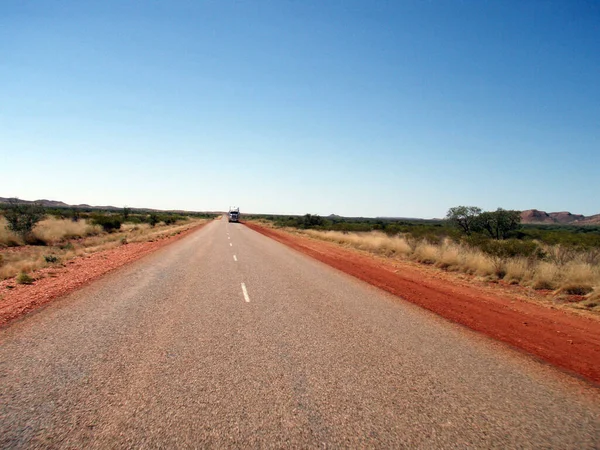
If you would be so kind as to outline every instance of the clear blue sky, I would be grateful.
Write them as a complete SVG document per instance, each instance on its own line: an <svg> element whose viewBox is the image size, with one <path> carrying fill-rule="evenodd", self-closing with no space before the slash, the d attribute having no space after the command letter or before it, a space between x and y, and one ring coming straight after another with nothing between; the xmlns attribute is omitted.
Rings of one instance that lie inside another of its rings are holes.
<svg viewBox="0 0 600 450"><path fill-rule="evenodd" d="M0 196L167 209L222 210L236 204L244 211L271 213L307 213L373 216L441 217L455 205L475 205L484 208L563 210L589 215L600 213L600 1L479 1L224 0L154 1L149 0L53 1L3 0L0 4Z"/></svg>

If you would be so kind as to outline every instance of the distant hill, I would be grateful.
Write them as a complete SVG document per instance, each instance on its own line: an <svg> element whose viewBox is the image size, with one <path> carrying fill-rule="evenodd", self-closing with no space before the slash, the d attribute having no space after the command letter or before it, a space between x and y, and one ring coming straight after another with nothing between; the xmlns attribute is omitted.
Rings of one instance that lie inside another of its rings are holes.
<svg viewBox="0 0 600 450"><path fill-rule="evenodd" d="M70 208L87 209L107 211L119 211L123 209L122 207L108 206L93 206L86 204L70 205L61 201L49 200L45 199L35 200L34 201L19 199L19 203L28 204L37 203L46 208ZM131 211L158 211L174 213L185 213L196 212L198 211L169 210L160 210L148 208L136 208L132 207ZM9 198L0 197L0 204L9 202ZM221 212L215 212L219 214Z"/></svg>
<svg viewBox="0 0 600 450"><path fill-rule="evenodd" d="M119 210L123 208L111 206L91 206L86 204L74 205L70 205L61 201L42 199L32 201L28 200L19 199L19 203L28 204L36 203L41 205L46 208L73 208L90 209L113 210ZM9 198L0 197L0 203L8 203Z"/></svg>
<svg viewBox="0 0 600 450"><path fill-rule="evenodd" d="M593 225L600 224L600 214L590 216L586 216L579 214L573 214L567 211L557 212L551 212L549 213L535 209L531 209L521 212L521 221L525 224L562 224L585 225Z"/></svg>

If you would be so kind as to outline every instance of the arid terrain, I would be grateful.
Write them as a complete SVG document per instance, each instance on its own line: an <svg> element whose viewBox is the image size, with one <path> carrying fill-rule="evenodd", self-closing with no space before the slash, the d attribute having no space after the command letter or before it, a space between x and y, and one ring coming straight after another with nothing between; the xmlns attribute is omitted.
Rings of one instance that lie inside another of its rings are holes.
<svg viewBox="0 0 600 450"><path fill-rule="evenodd" d="M506 284L478 282L474 277L462 276L419 264L378 257L368 253L349 249L294 233L273 229L253 223L245 224L259 232L338 269L436 313L446 318L533 354L555 365L575 372L596 382L600 381L600 315L570 311L553 302L548 296Z"/></svg>
<svg viewBox="0 0 600 450"><path fill-rule="evenodd" d="M500 448L534 447L595 448L599 444L600 404L597 388L598 322L569 312L542 307L525 300L473 286L405 264L390 265L379 257L311 238L251 225L231 224L225 219L212 221L197 229L151 244L127 244L75 260L55 274L12 289L21 299L40 298L45 305L31 304L34 309L0 328L0 446L89 448L142 447L288 447L317 448L321 447ZM115 270L111 266L138 259Z"/></svg>
<svg viewBox="0 0 600 450"><path fill-rule="evenodd" d="M0 281L0 327L7 324L16 319L43 306L52 301L78 289L87 284L112 271L147 255L163 247L184 237L205 225L207 221L199 221L182 226L168 227L142 239L138 242L120 243L116 246L110 245L89 253L83 252L78 255L73 255L63 264L49 264L31 273L32 279L30 283L18 283L14 277ZM26 247L20 251L27 251Z"/></svg>

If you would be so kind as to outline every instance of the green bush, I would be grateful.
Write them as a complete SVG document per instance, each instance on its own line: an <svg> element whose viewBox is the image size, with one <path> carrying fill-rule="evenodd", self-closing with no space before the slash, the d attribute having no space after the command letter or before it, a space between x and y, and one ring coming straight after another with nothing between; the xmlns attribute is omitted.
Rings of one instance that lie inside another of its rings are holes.
<svg viewBox="0 0 600 450"><path fill-rule="evenodd" d="M16 283L19 284L23 284L28 285L32 284L36 280L30 276L26 273L22 272L17 275L16 279Z"/></svg>
<svg viewBox="0 0 600 450"><path fill-rule="evenodd" d="M110 233L120 229L122 224L122 219L120 216L112 215L105 215L97 214L92 217L92 223L98 225L102 226L104 231Z"/></svg>
<svg viewBox="0 0 600 450"><path fill-rule="evenodd" d="M59 259L57 256L53 255L45 255L44 258L47 263L55 263L59 261Z"/></svg>
<svg viewBox="0 0 600 450"><path fill-rule="evenodd" d="M536 242L530 241L522 241L515 239L510 239L502 241L491 239L478 239L480 240L470 239L470 244L478 248L488 255L500 258L525 257L541 258L545 255Z"/></svg>
<svg viewBox="0 0 600 450"><path fill-rule="evenodd" d="M29 204L23 203L18 198L10 198L5 209L4 215L7 222L7 229L22 236L26 241L31 237L32 231L36 224L45 217L45 212L43 207L36 203Z"/></svg>

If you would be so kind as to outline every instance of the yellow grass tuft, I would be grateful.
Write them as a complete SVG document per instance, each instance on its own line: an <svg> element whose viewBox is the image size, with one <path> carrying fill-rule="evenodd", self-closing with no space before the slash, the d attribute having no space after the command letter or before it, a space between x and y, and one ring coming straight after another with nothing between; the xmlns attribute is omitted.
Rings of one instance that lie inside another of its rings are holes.
<svg viewBox="0 0 600 450"><path fill-rule="evenodd" d="M103 233L100 226L88 224L84 219L77 222L65 219L56 219L52 218L41 221L34 229L33 233L35 237L47 244L52 244L69 239L73 239L96 235Z"/></svg>
<svg viewBox="0 0 600 450"><path fill-rule="evenodd" d="M438 247L423 241L418 243L413 254L414 258L419 262L426 264L435 264L438 260Z"/></svg>
<svg viewBox="0 0 600 450"><path fill-rule="evenodd" d="M463 252L459 246L453 243L448 240L446 240L440 247L438 258L436 265L441 268L446 270L455 271L460 269L463 256Z"/></svg>
<svg viewBox="0 0 600 450"><path fill-rule="evenodd" d="M7 229L7 222L4 217L0 217L0 246L10 246L8 247L14 246L23 245L23 240L18 236L13 233Z"/></svg>
<svg viewBox="0 0 600 450"><path fill-rule="evenodd" d="M528 279L532 276L532 272L529 261L525 258L516 258L507 260L504 265L505 275L504 279L510 283L518 284Z"/></svg>
<svg viewBox="0 0 600 450"><path fill-rule="evenodd" d="M553 263L543 261L538 263L534 270L532 281L532 287L535 289L543 289L552 290L557 288L559 283L560 271L559 266Z"/></svg>

